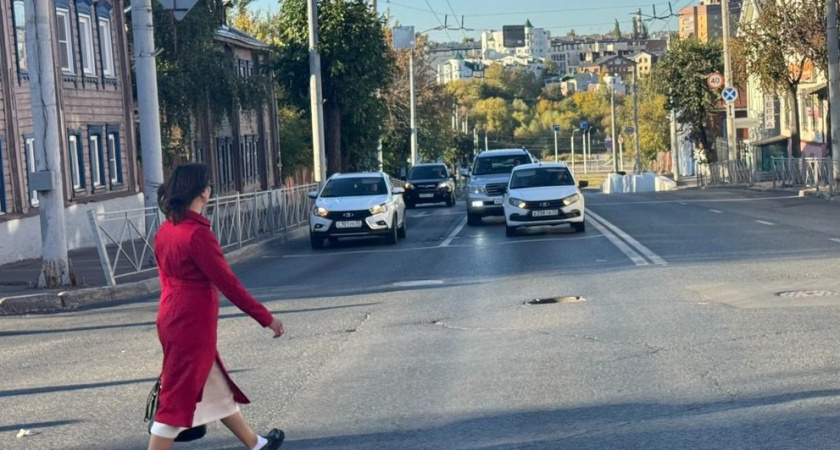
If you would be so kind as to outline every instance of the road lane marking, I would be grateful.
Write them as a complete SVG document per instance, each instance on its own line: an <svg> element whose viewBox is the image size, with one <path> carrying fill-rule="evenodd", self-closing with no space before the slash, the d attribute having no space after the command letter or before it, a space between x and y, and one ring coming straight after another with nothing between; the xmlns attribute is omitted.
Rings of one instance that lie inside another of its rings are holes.
<svg viewBox="0 0 840 450"><path fill-rule="evenodd" d="M449 235L438 247L445 247L449 245L452 241L460 232L467 223L467 218L468 217L464 216L460 223L456 227Z"/></svg>
<svg viewBox="0 0 840 450"><path fill-rule="evenodd" d="M713 213L720 214L724 213L723 212L719 210L713 209L708 210Z"/></svg>
<svg viewBox="0 0 840 450"><path fill-rule="evenodd" d="M392 286L399 287L417 287L435 285L440 285L445 282L442 280L413 280L415 281L410 281L396 282L392 283Z"/></svg>
<svg viewBox="0 0 840 450"><path fill-rule="evenodd" d="M678 202L678 204L683 205L687 205L687 203L683 202Z"/></svg>
<svg viewBox="0 0 840 450"><path fill-rule="evenodd" d="M611 242L638 266L650 265L641 255L640 255L632 249L604 226L599 223L594 217L594 214L590 212L585 213L590 216L589 222L594 226Z"/></svg>
<svg viewBox="0 0 840 450"><path fill-rule="evenodd" d="M829 238L830 241L834 241L835 242L840 243L840 239L838 238Z"/></svg>
<svg viewBox="0 0 840 450"><path fill-rule="evenodd" d="M645 246L621 230L617 227L591 211L587 211L587 214L594 218L608 228L614 233L648 258L652 262L657 265L667 265L667 262Z"/></svg>
<svg viewBox="0 0 840 450"><path fill-rule="evenodd" d="M771 226L775 225L774 223L766 221L760 220L755 220L755 222L766 225Z"/></svg>
<svg viewBox="0 0 840 450"><path fill-rule="evenodd" d="M598 203L592 202L597 206L632 206L646 204L671 204L676 203L680 204L687 203L705 203L728 202L746 202L770 200L790 199L801 198L797 195L790 196L781 196L771 197L751 198L717 199L679 200L669 200L641 201L635 202L631 201L627 202L610 202Z"/></svg>

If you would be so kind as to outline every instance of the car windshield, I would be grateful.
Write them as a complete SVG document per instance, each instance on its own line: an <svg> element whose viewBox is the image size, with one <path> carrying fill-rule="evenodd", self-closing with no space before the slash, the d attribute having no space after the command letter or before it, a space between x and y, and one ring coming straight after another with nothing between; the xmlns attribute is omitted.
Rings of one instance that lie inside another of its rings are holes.
<svg viewBox="0 0 840 450"><path fill-rule="evenodd" d="M568 169L563 167L557 167L547 168L541 167L539 168L519 170L513 173L510 182L510 189L555 186L574 186L574 181L572 176Z"/></svg>
<svg viewBox="0 0 840 450"><path fill-rule="evenodd" d="M473 171L473 175L501 174L510 173L515 166L529 162L526 159L524 155L510 155L506 156L493 156L481 157L477 159Z"/></svg>
<svg viewBox="0 0 840 450"><path fill-rule="evenodd" d="M321 193L321 197L342 197L382 195L387 193L386 185L384 179L380 177L359 177L355 178L336 178L329 181L326 185Z"/></svg>
<svg viewBox="0 0 840 450"><path fill-rule="evenodd" d="M446 170L444 166L440 165L433 166L416 166L411 169L408 176L408 179L439 179L446 178Z"/></svg>

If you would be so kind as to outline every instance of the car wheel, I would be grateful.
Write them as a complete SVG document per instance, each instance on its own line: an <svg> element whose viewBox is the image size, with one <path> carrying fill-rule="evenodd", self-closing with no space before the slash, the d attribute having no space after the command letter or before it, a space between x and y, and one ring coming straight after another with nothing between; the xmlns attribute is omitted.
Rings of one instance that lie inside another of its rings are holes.
<svg viewBox="0 0 840 450"><path fill-rule="evenodd" d="M581 221L581 222L572 223L575 232L585 232L585 221Z"/></svg>
<svg viewBox="0 0 840 450"><path fill-rule="evenodd" d="M506 224L505 228L507 237L511 237L515 236L516 232L516 227L509 226Z"/></svg>
<svg viewBox="0 0 840 450"><path fill-rule="evenodd" d="M398 229L397 234L399 238L405 238L406 236L406 225L407 219L404 215L403 218L402 224Z"/></svg>
<svg viewBox="0 0 840 450"><path fill-rule="evenodd" d="M467 216L467 224L471 226L478 226L482 224L482 217L480 214L468 213Z"/></svg>
<svg viewBox="0 0 840 450"><path fill-rule="evenodd" d="M312 249L322 249L324 245L324 239L321 237L319 237L312 233L310 233L310 241Z"/></svg>
<svg viewBox="0 0 840 450"><path fill-rule="evenodd" d="M395 216L386 238L386 242L390 245L395 245L398 240L398 231L397 220L396 216Z"/></svg>

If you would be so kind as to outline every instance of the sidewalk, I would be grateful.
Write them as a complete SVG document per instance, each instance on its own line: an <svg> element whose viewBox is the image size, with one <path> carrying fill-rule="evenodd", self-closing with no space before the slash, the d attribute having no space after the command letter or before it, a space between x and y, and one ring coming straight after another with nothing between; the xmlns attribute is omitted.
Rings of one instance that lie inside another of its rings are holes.
<svg viewBox="0 0 840 450"><path fill-rule="evenodd" d="M62 311L97 303L139 298L157 293L160 287L155 270L118 279L117 286L106 286L106 278L100 263L98 252L94 247L70 251L69 256L77 282L76 286L50 290L37 288L37 280L41 271L41 259L30 259L8 264L0 265L0 315L8 315ZM307 231L307 227L301 227L283 234L268 238L226 253L227 261L232 264L259 255L262 251L304 236Z"/></svg>

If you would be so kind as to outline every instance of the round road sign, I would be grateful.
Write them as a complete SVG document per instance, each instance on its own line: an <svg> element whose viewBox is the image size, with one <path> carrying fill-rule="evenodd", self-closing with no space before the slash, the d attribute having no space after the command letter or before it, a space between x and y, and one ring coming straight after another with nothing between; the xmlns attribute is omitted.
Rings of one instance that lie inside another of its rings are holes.
<svg viewBox="0 0 840 450"><path fill-rule="evenodd" d="M718 72L713 72L707 76L707 82L708 86L712 89L720 89L724 84L725 80L722 74Z"/></svg>

